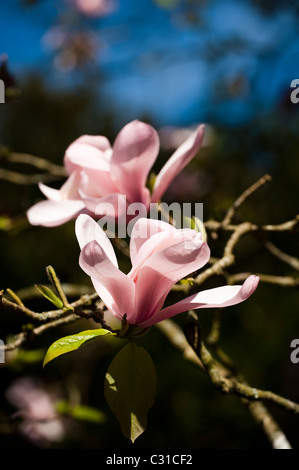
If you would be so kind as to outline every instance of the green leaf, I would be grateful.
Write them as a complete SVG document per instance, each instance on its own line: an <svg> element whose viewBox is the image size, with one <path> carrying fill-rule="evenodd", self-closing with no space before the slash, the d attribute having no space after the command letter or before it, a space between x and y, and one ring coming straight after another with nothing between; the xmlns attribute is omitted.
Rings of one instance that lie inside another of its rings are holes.
<svg viewBox="0 0 299 470"><path fill-rule="evenodd" d="M67 415L77 420L100 424L104 423L106 421L106 417L105 413L98 409L91 407L83 405L77 405L73 406L63 399L56 404L56 408L57 412L63 415Z"/></svg>
<svg viewBox="0 0 299 470"><path fill-rule="evenodd" d="M35 285L36 288L40 291L42 295L46 298L59 309L61 309L65 306L64 305L62 301L51 289L46 286L42 285Z"/></svg>
<svg viewBox="0 0 299 470"><path fill-rule="evenodd" d="M51 345L47 352L43 363L43 367L49 362L63 354L76 350L85 344L90 342L102 336L111 335L116 335L109 330L103 329L96 329L94 330L87 330L76 334L61 338L55 342Z"/></svg>
<svg viewBox="0 0 299 470"><path fill-rule="evenodd" d="M12 224L11 221L11 219L5 216L1 216L0 219L0 230L9 230Z"/></svg>
<svg viewBox="0 0 299 470"><path fill-rule="evenodd" d="M123 434L134 442L138 436L142 434L146 428L147 420L147 414L154 402L157 381L155 367L151 358L144 348L136 346L132 341L116 354L110 365L106 374L104 391L107 402L112 411L116 415L122 430Z"/></svg>
<svg viewBox="0 0 299 470"><path fill-rule="evenodd" d="M187 227L192 229L196 231L198 233L199 231L202 235L202 237L203 241L207 241L207 235L203 222L199 219L197 217L193 216L192 218L186 217L184 217L184 222Z"/></svg>

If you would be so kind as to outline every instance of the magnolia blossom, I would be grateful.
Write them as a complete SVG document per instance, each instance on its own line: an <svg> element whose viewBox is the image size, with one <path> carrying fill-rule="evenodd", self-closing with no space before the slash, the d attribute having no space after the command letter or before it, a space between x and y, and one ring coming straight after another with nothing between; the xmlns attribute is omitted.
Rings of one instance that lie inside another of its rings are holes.
<svg viewBox="0 0 299 470"><path fill-rule="evenodd" d="M254 275L249 276L242 285L217 287L194 294L170 306L163 307L166 298L174 284L191 273L200 269L207 263L210 257L210 250L206 242L202 240L201 234L189 229L177 229L167 223L152 219L140 218L133 227L130 243L130 253L132 268L127 275L119 270L114 250L110 241L105 233L93 219L86 215L80 215L76 222L76 234L81 250L79 261L80 266L90 277L97 292L111 313L121 321L126 314L127 323L145 328L178 314L193 309L223 307L237 304L245 300L253 294L260 279Z"/></svg>
<svg viewBox="0 0 299 470"><path fill-rule="evenodd" d="M58 414L55 407L55 402L57 399L53 393L45 390L38 381L30 377L22 377L15 380L5 393L6 399L17 409L15 416L19 418L19 428L21 433L34 444L40 447L47 447L54 442L60 442L65 438L66 432L66 424Z"/></svg>
<svg viewBox="0 0 299 470"><path fill-rule="evenodd" d="M116 3L112 0L75 0L75 5L79 12L87 16L97 17L100 16L104 16L114 11L116 7Z"/></svg>
<svg viewBox="0 0 299 470"><path fill-rule="evenodd" d="M113 216L119 217L121 213L125 213L128 205L137 202L143 204L147 211L151 202L155 203L159 200L175 177L190 161L197 153L203 140L204 132L204 125L199 126L174 153L161 170L157 177L151 194L146 184L149 173L159 153L159 139L158 134L154 128L147 124L139 121L133 121L125 126L119 133L112 148L106 137L84 135L71 144L66 151L64 161L69 177L60 190L54 189L40 183L39 187L48 200L40 202L29 209L27 213L29 221L32 225L57 226L77 217L81 212L94 216L108 215L107 206L113 209ZM123 200L119 195L125 195L125 204L120 204Z"/></svg>

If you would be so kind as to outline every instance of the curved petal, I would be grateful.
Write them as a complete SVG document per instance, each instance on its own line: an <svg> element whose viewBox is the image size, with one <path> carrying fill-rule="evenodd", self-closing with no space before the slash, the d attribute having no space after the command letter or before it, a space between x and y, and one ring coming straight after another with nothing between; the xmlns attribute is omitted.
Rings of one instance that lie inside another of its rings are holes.
<svg viewBox="0 0 299 470"><path fill-rule="evenodd" d="M201 234L189 229L178 230L171 225L162 221L149 219L139 219L134 226L130 245L130 252L132 264L132 269L128 275L130 277L135 281L137 278L140 270L147 259L155 253L185 240L196 240L198 241L202 239Z"/></svg>
<svg viewBox="0 0 299 470"><path fill-rule="evenodd" d="M80 199L78 191L81 177L81 173L80 170L76 170L70 175L59 190L50 187L40 182L38 186L42 193L51 201L59 202L65 200L73 200Z"/></svg>
<svg viewBox="0 0 299 470"><path fill-rule="evenodd" d="M97 292L107 307L117 318L121 319L126 313L128 322L134 314L135 288L134 282L129 278L113 264L101 246L94 240L84 246L80 254L79 263L84 272L89 275Z"/></svg>
<svg viewBox="0 0 299 470"><path fill-rule="evenodd" d="M111 146L109 141L105 136L91 135L83 135L76 139L73 143L73 144L77 143L90 145L104 152L111 149Z"/></svg>
<svg viewBox="0 0 299 470"><path fill-rule="evenodd" d="M191 160L195 156L199 149L202 143L204 136L204 125L200 125L195 132L192 133L189 137L174 153L166 163L158 175L155 182L152 195L151 202L157 202L161 197L174 179Z"/></svg>
<svg viewBox="0 0 299 470"><path fill-rule="evenodd" d="M78 241L81 250L90 242L94 240L100 245L114 266L118 267L117 259L112 245L109 239L103 229L89 216L85 214L80 214L76 221L75 227L75 231Z"/></svg>
<svg viewBox="0 0 299 470"><path fill-rule="evenodd" d="M106 138L103 136L104 142L107 142L107 150L104 145L102 146L99 144L96 146L90 144L90 141L97 141L100 137L93 136L95 137L92 140L92 136L85 136L85 138L78 139L67 148L64 159L64 163L69 173L72 173L75 169L80 168L85 168L101 170L105 171L109 171L111 151L109 151L110 145Z"/></svg>
<svg viewBox="0 0 299 470"><path fill-rule="evenodd" d="M136 283L136 314L135 323L139 324L150 318L161 308L167 295L174 284L189 274L199 269L206 264L210 256L210 251L208 245L198 238L191 240L185 240L157 252L150 256L140 269Z"/></svg>
<svg viewBox="0 0 299 470"><path fill-rule="evenodd" d="M130 253L132 265L135 265L137 255L142 246L155 235L159 233L163 232L169 235L176 232L176 230L172 225L162 221L153 219L140 218L135 224L132 230L130 242Z"/></svg>
<svg viewBox="0 0 299 470"><path fill-rule="evenodd" d="M72 173L64 183L61 188L60 190L62 198L63 199L68 199L73 200L80 199L79 193L79 189L81 177L81 171L82 170L78 169Z"/></svg>
<svg viewBox="0 0 299 470"><path fill-rule="evenodd" d="M39 225L47 227L52 227L64 224L66 222L73 219L78 215L85 209L85 205L83 201L77 200L66 200L58 202L46 200L38 203L33 206L27 211L27 215L29 222L33 225Z"/></svg>
<svg viewBox="0 0 299 470"><path fill-rule="evenodd" d="M49 200L58 202L62 200L62 195L60 190L52 188L40 182L38 185L40 190Z"/></svg>
<svg viewBox="0 0 299 470"><path fill-rule="evenodd" d="M211 308L218 308L232 306L242 302L249 298L255 291L259 282L259 276L251 275L245 281L243 285L225 286L215 288L203 291L188 297L173 305L165 308L144 322L139 326L147 327L178 314L192 309Z"/></svg>
<svg viewBox="0 0 299 470"><path fill-rule="evenodd" d="M149 172L157 157L159 150L159 138L157 133L153 127L145 123L135 120L124 127L119 133L114 143L111 161L111 174L119 189L119 192L126 194L130 202L140 202L147 203L144 199L147 193L144 192L146 180Z"/></svg>

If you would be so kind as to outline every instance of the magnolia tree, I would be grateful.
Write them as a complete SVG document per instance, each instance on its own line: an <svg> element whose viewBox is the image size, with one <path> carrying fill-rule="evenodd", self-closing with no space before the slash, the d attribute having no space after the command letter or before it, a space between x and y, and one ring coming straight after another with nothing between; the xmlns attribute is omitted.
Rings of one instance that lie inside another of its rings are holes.
<svg viewBox="0 0 299 470"><path fill-rule="evenodd" d="M159 398L159 387L154 363L146 349L141 345L143 335L151 335L151 328L158 328L174 346L183 353L182 361L187 360L209 376L215 387L225 394L237 395L263 430L274 448L290 448L290 443L264 404L268 401L289 412L299 413L299 405L273 392L258 389L248 384L222 349L220 343L220 309L244 302L250 302L260 282L282 285L296 285L296 277L244 272L231 274L229 268L237 263L235 252L239 242L247 233L253 236L273 232L293 232L298 223L298 217L278 225L259 225L235 217L239 207L271 178L267 175L262 177L243 193L227 211L222 220L202 219L183 210L174 217L162 202L163 195L174 179L200 151L204 136L204 125L199 126L174 153L157 176L150 173L159 153L159 137L154 128L142 122L133 121L121 129L112 147L106 137L85 135L79 138L66 149L64 160L67 178L60 189L55 189L40 182L39 187L46 198L28 209L27 216L31 226L55 227L75 219L73 236L77 239L80 250L79 266L89 276L93 291L78 294L75 301L69 303L67 291L51 265L46 267L50 285L36 285L39 292L55 306L55 310L36 312L27 307L18 293L10 289L1 292L1 310L19 312L32 322L32 327L8 338L2 346L2 352L12 351L33 341L45 331L75 322L83 317L91 319L90 328L68 336L60 337L48 347L43 360L44 367L59 356L77 350L92 341L101 342L101 347L114 341L117 351L106 372L103 392L109 406L118 419L123 434L133 442L144 432L147 426L148 411ZM198 316L198 309L211 309L213 313L212 331L207 337L203 337ZM275 257L298 271L299 260L281 251L269 242L265 246ZM222 254L216 258L209 248L210 242L223 234L227 235L222 246ZM118 254L127 256L131 265L129 272L123 272L118 263ZM222 279L220 286L207 289L201 288L205 282L218 276ZM173 318L181 314L187 315L185 327L181 327ZM29 164L41 166L41 159L31 156ZM49 173L57 173L57 167L48 163ZM14 154L14 161L18 161L18 154Z"/></svg>

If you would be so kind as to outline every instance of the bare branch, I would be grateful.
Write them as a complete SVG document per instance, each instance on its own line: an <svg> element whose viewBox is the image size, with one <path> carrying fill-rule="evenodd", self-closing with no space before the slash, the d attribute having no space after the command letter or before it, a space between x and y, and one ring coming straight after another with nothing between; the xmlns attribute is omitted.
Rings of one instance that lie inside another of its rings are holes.
<svg viewBox="0 0 299 470"><path fill-rule="evenodd" d="M67 176L67 170L62 166L54 164L46 159L29 154L12 152L7 154L6 159L13 163L24 163L39 169L56 176L65 177Z"/></svg>
<svg viewBox="0 0 299 470"><path fill-rule="evenodd" d="M226 215L222 223L224 226L229 225L231 221L237 210L246 200L248 198L272 179L270 175L267 174L261 178L251 186L242 193L237 199L229 210L228 210Z"/></svg>
<svg viewBox="0 0 299 470"><path fill-rule="evenodd" d="M285 253L268 240L265 240L264 243L265 248L272 254L279 259L285 263L289 265L294 269L298 271L299 271L299 259L290 255Z"/></svg>
<svg viewBox="0 0 299 470"><path fill-rule="evenodd" d="M19 185L27 186L30 185L35 185L42 181L45 182L51 182L57 180L57 175L52 174L50 173L46 173L27 175L13 171L5 169L0 169L0 179Z"/></svg>
<svg viewBox="0 0 299 470"><path fill-rule="evenodd" d="M40 335L46 331L50 329L55 328L72 323L81 319L75 314L70 314L64 317L56 319L50 322L44 324L25 332L22 332L16 335L13 341L5 345L4 350L7 351L11 351L17 349L30 339L34 339L35 337Z"/></svg>
<svg viewBox="0 0 299 470"><path fill-rule="evenodd" d="M299 284L299 275L298 277L286 276L279 276L257 273L255 274L260 277L260 281L263 282L282 286L283 287L291 287L298 286ZM240 273L229 275L227 276L227 280L229 284L235 284L236 282L243 281L251 274L247 272L248 273Z"/></svg>
<svg viewBox="0 0 299 470"><path fill-rule="evenodd" d="M298 413L299 409L299 405L278 395L251 387L238 381L235 377L228 379L227 376L231 377L235 368L231 360L226 355L226 364L222 364L215 361L205 347L201 340L196 350L192 348L181 329L176 323L171 320L166 320L155 325L167 338L171 343L183 353L183 357L190 361L202 370L206 370L212 382L221 393L232 394L236 394L241 400L255 420L260 426L274 449L291 449L290 443L278 424L260 400L265 399L274 403L287 411ZM190 346L193 353L190 352Z"/></svg>
<svg viewBox="0 0 299 470"><path fill-rule="evenodd" d="M2 293L0 296L0 308L12 309L20 313L24 314L32 320L41 322L45 322L51 320L58 319L68 314L68 311L64 309L59 309L51 311L40 312L35 312L24 306L10 301L5 298ZM94 292L94 294L82 296L80 299L70 304L70 305L76 312L76 308L81 307L84 305L89 305L93 302L98 299L98 294Z"/></svg>

